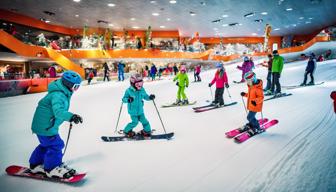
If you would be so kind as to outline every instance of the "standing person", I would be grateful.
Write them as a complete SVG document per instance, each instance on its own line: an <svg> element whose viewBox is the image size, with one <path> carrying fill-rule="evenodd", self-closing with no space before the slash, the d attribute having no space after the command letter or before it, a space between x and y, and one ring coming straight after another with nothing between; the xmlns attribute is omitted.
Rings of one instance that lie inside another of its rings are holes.
<svg viewBox="0 0 336 192"><path fill-rule="evenodd" d="M333 91L330 95L331 99L333 99L334 107L334 111L336 114L336 91Z"/></svg>
<svg viewBox="0 0 336 192"><path fill-rule="evenodd" d="M317 65L316 62L315 54L313 53L311 53L311 54L308 61L306 69L305 68L304 80L302 84L299 85L302 86L306 86L307 78L308 74L310 75L311 79L311 81L307 84L310 85L314 85L314 76L313 76Z"/></svg>
<svg viewBox="0 0 336 192"><path fill-rule="evenodd" d="M38 136L39 144L32 153L29 160L31 173L40 173L45 174L49 177L70 178L77 172L75 170L65 165L62 161L63 156L62 151L64 147L64 143L59 134L59 127L64 121L73 122L76 124L84 122L81 116L72 113L68 111L72 94L80 87L81 77L76 72L70 71L63 72L62 78L50 83L48 87L48 94L40 100L34 114L32 125L32 132Z"/></svg>
<svg viewBox="0 0 336 192"><path fill-rule="evenodd" d="M178 86L177 99L175 103L174 104L178 105L183 104L181 105L188 104L189 104L189 102L185 93L185 87L186 89L189 85L189 81L188 76L186 73L186 68L183 64L180 69L180 71L175 77L173 80L175 83L176 79L177 81L176 85ZM180 99L182 98L183 100Z"/></svg>
<svg viewBox="0 0 336 192"><path fill-rule="evenodd" d="M215 100L211 103L217 107L224 106L224 101L223 97L224 91L224 84L226 88L229 88L227 74L224 67L222 63L217 63L216 66L217 70L213 79L209 85L210 88L214 83L216 83Z"/></svg>
<svg viewBox="0 0 336 192"><path fill-rule="evenodd" d="M200 75L201 69L201 65L200 64L195 66L194 77L194 81L196 82L201 81Z"/></svg>
<svg viewBox="0 0 336 192"><path fill-rule="evenodd" d="M109 76L109 72L110 70L106 62L103 64L104 72L104 77L103 82L104 80L104 83L106 78L109 82L110 81Z"/></svg>
<svg viewBox="0 0 336 192"><path fill-rule="evenodd" d="M247 56L244 57L244 61L242 65L243 66L237 66L238 69L242 71L242 78L240 82L245 82L245 81L244 77L246 73L252 70L252 66L250 60Z"/></svg>
<svg viewBox="0 0 336 192"><path fill-rule="evenodd" d="M91 82L94 77L93 69L92 71L91 69L88 75L88 84L89 86Z"/></svg>
<svg viewBox="0 0 336 192"><path fill-rule="evenodd" d="M159 79L161 79L162 74L164 70L164 69L161 65L159 68L158 75Z"/></svg>
<svg viewBox="0 0 336 192"><path fill-rule="evenodd" d="M153 62L150 70L150 72L152 80L153 82L155 80L156 74L157 73L157 69L154 63Z"/></svg>
<svg viewBox="0 0 336 192"><path fill-rule="evenodd" d="M284 58L279 55L277 50L274 50L273 53L272 70L272 82L271 89L267 91L266 95L270 95L274 94L276 96L281 96L281 87L279 79L280 79L281 73L283 69L284 62ZM275 92L274 93L275 86L276 88Z"/></svg>
<svg viewBox="0 0 336 192"><path fill-rule="evenodd" d="M128 137L133 137L136 135L134 131L133 130L137 125L139 121L143 124L143 129L140 133L142 136L147 137L151 136L151 128L150 124L146 118L144 112L143 105L143 99L148 101L150 100L154 100L156 96L152 94L148 96L148 95L143 87L143 79L141 75L139 74L135 74L130 77L130 84L131 86L126 90L124 95L122 99L123 103L128 103L128 112L131 117L132 122L131 122L124 128L123 133Z"/></svg>
<svg viewBox="0 0 336 192"><path fill-rule="evenodd" d="M178 72L178 68L175 63L173 67L174 75L176 76Z"/></svg>
<svg viewBox="0 0 336 192"><path fill-rule="evenodd" d="M49 76L51 78L56 78L56 70L54 65L50 66L48 70Z"/></svg>
<svg viewBox="0 0 336 192"><path fill-rule="evenodd" d="M268 54L268 59L267 66L268 70L267 77L267 84L265 89L263 90L266 91L267 91L271 89L272 81L272 65L273 59L272 54Z"/></svg>
<svg viewBox="0 0 336 192"><path fill-rule="evenodd" d="M249 122L243 127L241 131L248 131L249 135L251 136L264 131L260 127L259 123L255 116L257 112L262 112L263 103L264 97L263 88L263 84L262 80L256 78L256 76L254 72L250 71L250 72L246 73L244 77L247 83L248 89L248 93L242 92L241 91L241 96L243 97L247 97L247 108L249 112L248 111L247 119Z"/></svg>
<svg viewBox="0 0 336 192"><path fill-rule="evenodd" d="M118 64L118 81L124 81L124 71L125 65L121 60Z"/></svg>

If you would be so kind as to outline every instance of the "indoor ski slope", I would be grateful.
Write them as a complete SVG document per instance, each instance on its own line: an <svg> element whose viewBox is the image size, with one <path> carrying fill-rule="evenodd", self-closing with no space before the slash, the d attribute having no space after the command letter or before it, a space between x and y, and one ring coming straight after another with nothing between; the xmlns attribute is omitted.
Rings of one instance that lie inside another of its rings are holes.
<svg viewBox="0 0 336 192"><path fill-rule="evenodd" d="M329 96L331 91L336 90L336 60L319 63L315 74L316 82L326 81L323 85L289 90L283 89L282 92L294 93L290 96L265 102L263 110L264 117L280 120L278 125L242 144L237 144L225 137L225 132L246 123L246 115L240 95L240 91L247 91L246 84L230 84L231 100L225 90L225 102L237 101L238 105L202 113L194 113L191 106L159 109L167 131L175 132L174 140L167 141L131 141L111 143L105 143L100 140L101 135L113 135L122 96L129 84L128 80L121 83L115 82L105 83L82 87L72 98L71 111L83 115L84 124L74 126L64 161L79 171L88 173L85 181L74 185L70 185L6 176L4 169L11 164L27 165L30 154L37 144L37 139L31 132L30 127L33 114L38 101L46 94L44 93L5 98L0 98L0 119L1 123L0 136L1 173L0 180L1 191L41 192L45 191L62 192L67 191L76 192L108 191L123 192L147 192L214 191L219 192L230 191L336 191L336 116L332 109L332 101ZM144 84L146 92L155 94L157 105L174 102L177 88L171 79ZM214 75L214 70L201 72L202 83L190 83L187 93L190 101L198 100L196 106L205 104L211 97L210 90L207 85ZM296 85L302 82L306 61L287 63L281 76L281 85ZM164 132L152 102L145 102L145 113L156 133ZM234 64L226 67L230 82L240 79L241 73ZM124 104L118 129L123 128L130 120ZM267 68L258 68L254 70L260 78L265 80ZM66 139L69 124L65 123L61 129L62 138ZM136 128L140 131L141 125ZM193 80L192 73L189 78Z"/></svg>

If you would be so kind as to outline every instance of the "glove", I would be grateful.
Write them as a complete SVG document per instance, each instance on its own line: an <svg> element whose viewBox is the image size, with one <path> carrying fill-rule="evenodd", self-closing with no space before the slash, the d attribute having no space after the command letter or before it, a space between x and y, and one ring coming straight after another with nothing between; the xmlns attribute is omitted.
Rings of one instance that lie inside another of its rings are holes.
<svg viewBox="0 0 336 192"><path fill-rule="evenodd" d="M127 101L129 102L127 103L131 103L135 100L134 99L133 97L129 97Z"/></svg>
<svg viewBox="0 0 336 192"><path fill-rule="evenodd" d="M228 88L229 88L229 84L225 84L225 87Z"/></svg>
<svg viewBox="0 0 336 192"><path fill-rule="evenodd" d="M251 101L251 104L255 106L257 105L255 101Z"/></svg>
<svg viewBox="0 0 336 192"><path fill-rule="evenodd" d="M82 117L76 114L75 114L71 117L70 122L74 122L76 124L84 122L83 121Z"/></svg>
<svg viewBox="0 0 336 192"><path fill-rule="evenodd" d="M188 88L188 85L185 86Z"/></svg>
<svg viewBox="0 0 336 192"><path fill-rule="evenodd" d="M176 85L179 86L179 84L180 83L176 82Z"/></svg>
<svg viewBox="0 0 336 192"><path fill-rule="evenodd" d="M150 100L154 100L155 99L155 95L153 94L152 93L149 97Z"/></svg>
<svg viewBox="0 0 336 192"><path fill-rule="evenodd" d="M240 94L241 96L245 96L247 94L245 92L241 92Z"/></svg>
<svg viewBox="0 0 336 192"><path fill-rule="evenodd" d="M210 83L207 85L210 87L213 85Z"/></svg>

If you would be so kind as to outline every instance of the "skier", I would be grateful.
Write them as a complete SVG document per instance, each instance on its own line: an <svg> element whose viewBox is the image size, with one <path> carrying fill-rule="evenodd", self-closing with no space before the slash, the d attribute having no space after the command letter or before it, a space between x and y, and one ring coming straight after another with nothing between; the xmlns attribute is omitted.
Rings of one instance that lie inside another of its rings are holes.
<svg viewBox="0 0 336 192"><path fill-rule="evenodd" d="M155 95L152 94L148 96L148 95L143 87L143 77L139 74L133 74L130 78L130 84L131 86L126 90L124 95L122 99L123 103L128 103L128 112L131 117L132 122L131 122L125 127L123 131L126 136L130 138L134 137L136 134L133 130L137 125L139 121L141 122L143 126L143 130L139 134L145 137L150 137L151 135L151 127L148 121L145 116L143 106L143 99L147 100L147 101L155 99Z"/></svg>
<svg viewBox="0 0 336 192"><path fill-rule="evenodd" d="M224 106L224 101L223 97L224 89L224 84L226 88L229 88L228 80L226 72L224 67L222 63L218 63L216 64L217 72L216 70L215 76L209 85L210 88L216 81L216 83L215 100L211 103L217 107Z"/></svg>
<svg viewBox="0 0 336 192"><path fill-rule="evenodd" d="M271 95L280 96L281 94L281 86L279 81L283 67L284 63L284 58L279 55L277 50L274 50L273 53L272 70L272 80L271 89L266 92L266 95ZM274 93L275 86L276 88L275 92Z"/></svg>
<svg viewBox="0 0 336 192"><path fill-rule="evenodd" d="M264 96L263 89L263 83L261 79L257 79L255 73L251 71L247 73L246 73L244 77L247 82L248 89L248 93L242 92L241 91L241 96L243 97L247 97L247 108L249 111L247 116L247 120L249 121L241 130L241 132L245 131L249 131L250 136L263 132L263 130L261 129L257 119L255 117L257 112L261 112L262 110Z"/></svg>
<svg viewBox="0 0 336 192"><path fill-rule="evenodd" d="M125 65L121 60L118 64L118 81L124 81L124 71Z"/></svg>
<svg viewBox="0 0 336 192"><path fill-rule="evenodd" d="M152 79L152 81L154 81L156 76L157 70L157 69L154 63L153 63L150 70L150 74Z"/></svg>
<svg viewBox="0 0 336 192"><path fill-rule="evenodd" d="M103 64L104 72L104 77L103 81L105 81L106 78L109 82L110 81L109 76L109 72L110 70L106 62Z"/></svg>
<svg viewBox="0 0 336 192"><path fill-rule="evenodd" d="M334 100L333 104L334 102L334 111L336 114L336 91L333 91L330 95L330 97Z"/></svg>
<svg viewBox="0 0 336 192"><path fill-rule="evenodd" d="M177 99L175 103L173 104L177 105L181 105L180 104L184 105L185 104L189 104L189 102L185 93L185 88L189 86L189 82L188 75L186 73L186 68L183 64L180 69L180 71L175 77L173 80L175 83L176 79L177 81L176 85L178 86ZM181 102L181 96L183 100Z"/></svg>
<svg viewBox="0 0 336 192"><path fill-rule="evenodd" d="M196 67L195 65L194 78L194 82L201 81L200 75L201 69L201 65L197 65Z"/></svg>
<svg viewBox="0 0 336 192"><path fill-rule="evenodd" d="M312 53L311 54L308 61L306 69L305 68L304 80L302 84L299 85L302 86L306 86L307 78L308 74L310 74L311 80L308 84L309 85L314 85L314 75L313 77L316 67L316 60L315 55L316 54Z"/></svg>
<svg viewBox="0 0 336 192"><path fill-rule="evenodd" d="M272 65L273 59L272 54L269 54L268 57L269 61L268 59L267 65L268 69L267 78L267 84L265 89L263 90L266 91L267 91L271 89L272 79Z"/></svg>
<svg viewBox="0 0 336 192"><path fill-rule="evenodd" d="M93 69L92 71L91 69L88 75L88 84L89 86L91 82L94 77Z"/></svg>
<svg viewBox="0 0 336 192"><path fill-rule="evenodd" d="M62 150L64 147L64 143L59 134L59 126L65 121L73 122L76 124L84 122L81 116L68 112L71 97L74 91L78 90L82 79L76 72L70 71L63 72L62 78L52 82L48 87L48 94L40 100L37 107L33 118L32 127L32 132L36 134L39 141L39 144L32 153L29 160L30 166L30 171L33 173L40 173L45 174L49 177L70 178L77 172L63 163L62 162L62 156L63 158Z"/></svg>
<svg viewBox="0 0 336 192"><path fill-rule="evenodd" d="M242 71L242 78L240 82L245 82L245 81L244 77L246 73L252 70L252 66L250 60L247 56L244 57L244 61L242 65L243 66L237 66L238 69Z"/></svg>
<svg viewBox="0 0 336 192"><path fill-rule="evenodd" d="M176 65L175 63L173 67L174 75L177 75L178 71L178 67Z"/></svg>

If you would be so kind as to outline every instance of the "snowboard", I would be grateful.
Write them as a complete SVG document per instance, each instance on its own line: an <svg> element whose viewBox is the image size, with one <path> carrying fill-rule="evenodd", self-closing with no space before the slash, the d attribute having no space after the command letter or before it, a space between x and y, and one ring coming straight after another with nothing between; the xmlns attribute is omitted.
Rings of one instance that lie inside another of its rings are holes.
<svg viewBox="0 0 336 192"><path fill-rule="evenodd" d="M237 81L233 81L233 83L238 84L244 83L246 82Z"/></svg>
<svg viewBox="0 0 336 192"><path fill-rule="evenodd" d="M282 87L286 89L294 89L298 88L307 87L313 86L320 85L324 84L324 82L319 82L321 83L317 83L313 85L310 85L308 84L304 86L299 85L295 85L283 86Z"/></svg>
<svg viewBox="0 0 336 192"><path fill-rule="evenodd" d="M225 133L225 134L228 138L232 138L242 133L241 131L240 133L240 129L243 127L239 127L241 128L234 129ZM268 120L269 119L265 118L263 119L259 119L258 121L260 125L260 126L266 123Z"/></svg>
<svg viewBox="0 0 336 192"><path fill-rule="evenodd" d="M266 101L279 98L290 96L293 94L291 93L283 93L279 96L273 96L266 99L263 100ZM268 96L270 95L266 95L264 96Z"/></svg>
<svg viewBox="0 0 336 192"><path fill-rule="evenodd" d="M44 180L55 182L68 183L75 183L81 181L86 175L86 173L78 173L71 177L67 179L63 178L52 178L48 177L44 174L35 174L31 173L29 168L22 166L12 165L8 167L7 166L6 171L8 175L23 177L31 178L35 179Z"/></svg>
<svg viewBox="0 0 336 192"><path fill-rule="evenodd" d="M170 133L164 134L160 134L152 135L149 137L144 137L138 134L133 137L134 138L129 138L125 136L102 136L101 139L105 142L109 142L126 141L133 141L148 140L152 140L165 139L169 140L170 139L174 136L174 133L172 132Z"/></svg>
<svg viewBox="0 0 336 192"><path fill-rule="evenodd" d="M200 109L195 109L194 112L198 113L212 110L221 108L237 104L237 102L231 102L233 103L225 104L223 105L225 106L216 107L218 106L213 106L213 105L209 107L199 108Z"/></svg>
<svg viewBox="0 0 336 192"><path fill-rule="evenodd" d="M179 104L181 105L171 104L164 105L160 106L163 108L174 107L179 107L192 105L196 104L197 101L192 101L194 102L189 102L189 104Z"/></svg>
<svg viewBox="0 0 336 192"><path fill-rule="evenodd" d="M239 135L234 138L235 142L240 143L244 142L254 136L256 135L250 135L246 130L244 133L243 131L243 133ZM270 121L269 121L261 126L261 129L265 130L264 131L269 128L277 124L278 122L279 121L275 119ZM255 134L257 135L259 134Z"/></svg>

